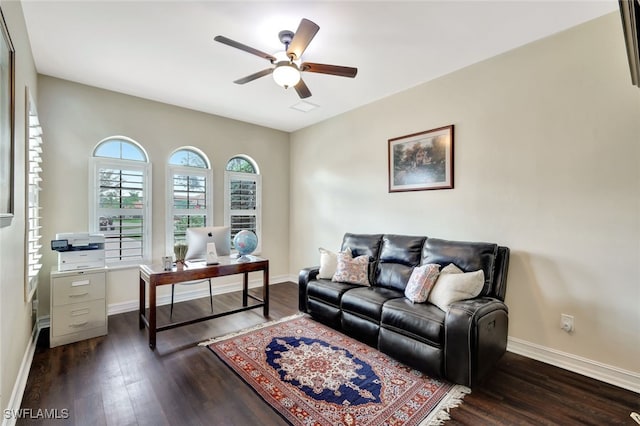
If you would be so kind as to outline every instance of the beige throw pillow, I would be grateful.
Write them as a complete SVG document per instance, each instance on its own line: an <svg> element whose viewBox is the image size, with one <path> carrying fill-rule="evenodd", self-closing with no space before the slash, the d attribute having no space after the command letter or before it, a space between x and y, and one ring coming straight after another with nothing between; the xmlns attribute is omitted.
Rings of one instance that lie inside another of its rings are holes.
<svg viewBox="0 0 640 426"><path fill-rule="evenodd" d="M439 307L442 310L446 312L451 304L457 301L473 298L480 294L484 285L484 272L481 270L465 273L452 263L441 270L438 278L428 297L428 301Z"/></svg>

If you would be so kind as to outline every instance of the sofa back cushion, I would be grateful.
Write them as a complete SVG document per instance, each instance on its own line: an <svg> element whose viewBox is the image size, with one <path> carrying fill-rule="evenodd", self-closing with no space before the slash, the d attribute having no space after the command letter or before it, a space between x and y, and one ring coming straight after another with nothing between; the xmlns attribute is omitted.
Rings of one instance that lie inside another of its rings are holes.
<svg viewBox="0 0 640 426"><path fill-rule="evenodd" d="M369 282L373 284L373 272L375 269L375 264L379 256L382 239L382 234L360 234L346 233L343 238L341 249L342 252L350 248L353 258L364 255L369 256L369 263L368 274Z"/></svg>
<svg viewBox="0 0 640 426"><path fill-rule="evenodd" d="M496 258L498 251L498 245L493 243L473 242L452 241L433 238L428 238L423 247L421 264L427 264L431 263L440 264L442 268L446 267L450 262L454 264L465 272L470 272L479 270L483 270L484 274L484 286L480 294L482 296L494 295L493 290L496 262Z"/></svg>
<svg viewBox="0 0 640 426"><path fill-rule="evenodd" d="M350 247L353 258L363 255L366 255L372 258L377 259L380 249L382 238L382 234L358 234L346 233L343 238L341 251L343 251Z"/></svg>
<svg viewBox="0 0 640 426"><path fill-rule="evenodd" d="M426 237L422 237L386 234L382 238L382 243L380 251L379 260L375 266L372 285L394 289L404 292L414 267L420 265L422 247L425 241Z"/></svg>

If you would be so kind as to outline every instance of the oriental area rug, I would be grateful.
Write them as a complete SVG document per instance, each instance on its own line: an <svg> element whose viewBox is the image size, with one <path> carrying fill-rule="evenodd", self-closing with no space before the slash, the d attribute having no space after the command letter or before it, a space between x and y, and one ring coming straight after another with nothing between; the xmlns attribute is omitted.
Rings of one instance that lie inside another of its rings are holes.
<svg viewBox="0 0 640 426"><path fill-rule="evenodd" d="M375 349L300 314L201 343L212 351L237 374L265 401L286 420L294 425L438 425L449 419L448 410L460 404L464 395L470 392L468 388L433 379L396 361Z"/></svg>

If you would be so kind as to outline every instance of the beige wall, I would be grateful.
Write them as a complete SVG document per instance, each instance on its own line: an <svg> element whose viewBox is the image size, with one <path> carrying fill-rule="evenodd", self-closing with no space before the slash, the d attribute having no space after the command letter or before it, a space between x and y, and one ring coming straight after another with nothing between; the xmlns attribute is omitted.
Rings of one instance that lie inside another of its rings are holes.
<svg viewBox="0 0 640 426"><path fill-rule="evenodd" d="M507 245L513 250L506 301L511 309L510 337L633 372L640 372L640 285L640 91L631 86L617 13L508 53L290 135L273 130L90 87L36 74L19 2L0 1L17 52L16 105L16 217L0 229L0 406L7 407L32 330L30 305L24 302L24 86L29 85L36 100L45 135L42 203L45 247L56 232L87 230L88 157L96 143L109 135L127 135L144 145L153 163L153 256L157 259L164 253L165 163L171 150L188 144L201 148L213 161L215 177L215 223L222 223L223 167L229 157L240 152L257 159L264 177L263 253L271 259L271 276L295 275L301 267L317 264L317 246L338 248L343 232L396 232L465 240L485 240ZM456 125L455 190L388 194L387 190L387 139L448 124ZM110 305L136 301L137 270L127 269L111 272L108 284ZM55 264L56 255L46 249L39 293L41 316L48 315L48 269ZM559 331L559 313L575 315L576 332L571 336Z"/></svg>
<svg viewBox="0 0 640 426"><path fill-rule="evenodd" d="M26 85L30 88L33 98L37 99L36 73L20 2L1 1L0 5L16 52L15 73L15 98L14 177L14 218L9 222L3 222L0 226L0 378L0 407L5 408L9 403L18 373L32 334L32 311L30 303L26 303L24 295L25 221L25 102Z"/></svg>
<svg viewBox="0 0 640 426"><path fill-rule="evenodd" d="M249 155L258 163L263 179L263 228L262 254L270 259L270 276L286 276L288 272L288 225L289 137L287 133L113 92L41 75L39 79L40 96L39 113L45 139L42 201L44 241L48 242L59 232L80 232L88 230L88 161L96 144L106 137L120 135L132 138L145 148L152 164L152 216L153 259L159 263L165 252L166 163L172 151L181 146L193 146L202 150L211 161L214 174L214 225L224 224L223 187L224 166L235 153ZM107 304L113 306L137 301L138 275L137 267L109 272L107 282ZM43 280L48 280L48 270L57 263L56 253L45 249ZM40 299L40 315L46 315L49 310L48 286L43 286ZM159 291L159 296L166 294L169 290L168 286ZM194 289L178 286L176 292ZM237 276L225 283L239 282Z"/></svg>
<svg viewBox="0 0 640 426"><path fill-rule="evenodd" d="M291 141L291 184L290 271L318 263L317 247L338 248L344 232L419 234L450 239L497 242L512 249L506 300L510 310L510 338L640 374L640 91L631 85L618 13L614 13L483 62L292 134ZM450 124L455 124L455 190L391 193L387 191L387 139ZM571 335L559 330L561 312L575 316L575 332Z"/></svg>

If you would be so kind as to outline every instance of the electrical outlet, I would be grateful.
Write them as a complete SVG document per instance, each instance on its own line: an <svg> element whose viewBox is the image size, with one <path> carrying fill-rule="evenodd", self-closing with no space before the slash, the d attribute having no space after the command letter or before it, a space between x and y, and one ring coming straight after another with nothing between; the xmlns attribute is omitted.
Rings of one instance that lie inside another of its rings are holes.
<svg viewBox="0 0 640 426"><path fill-rule="evenodd" d="M574 331L574 317L570 315L565 314L561 314L561 324L560 322L561 329L568 333L570 333Z"/></svg>

